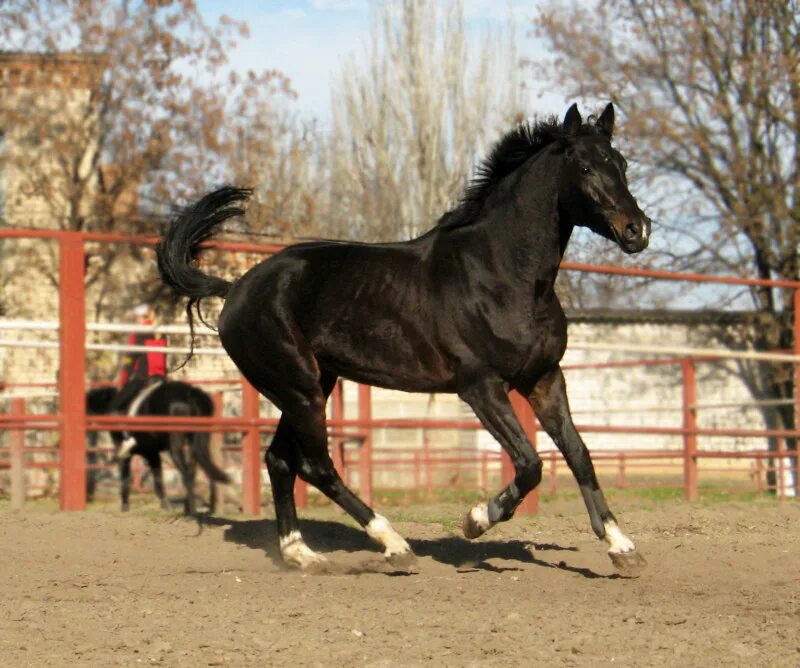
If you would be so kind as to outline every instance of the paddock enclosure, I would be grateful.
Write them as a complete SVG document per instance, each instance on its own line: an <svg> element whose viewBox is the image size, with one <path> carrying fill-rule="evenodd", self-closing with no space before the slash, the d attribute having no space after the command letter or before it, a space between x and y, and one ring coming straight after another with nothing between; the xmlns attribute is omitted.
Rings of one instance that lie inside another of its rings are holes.
<svg viewBox="0 0 800 668"><path fill-rule="evenodd" d="M0 230L3 243L46 247L58 261L58 280L28 319L0 320L0 354L13 374L0 379L0 556L7 567L0 569L0 656L6 665L156 665L498 665L554 662L558 665L797 665L800 660L800 592L796 554L800 545L797 501L791 499L797 458L784 444L795 432L766 429L755 403L735 387L728 370L738 360L771 361L798 377L800 284L778 284L795 292L795 350L754 353L667 339L650 320L624 329L574 323L564 367L575 420L586 441L614 511L649 563L639 578L619 577L592 533L568 469L519 396L513 399L524 425L545 460L545 476L537 494L530 494L515 518L474 541L464 540L457 522L472 502L497 490L511 475L510 465L464 407L441 396L411 399L350 383L339 385L328 404L333 460L353 486L394 523L420 558L419 574L396 576L363 532L311 490L298 486L304 535L311 547L330 554L331 571L312 575L285 570L280 562L262 454L278 416L239 376L219 348L214 333L202 329L197 358L175 378L195 382L214 396L218 413L209 419L85 416L84 394L101 379L86 376L87 359L130 349L122 342L136 326L122 322L94 322L88 315L83 272L98 244L136 245L147 262L155 239L114 235ZM87 436L114 426L153 430L187 429L212 431L218 455L235 482L226 489L225 506L197 521L159 510L145 478L130 513L120 514L114 470L107 461L108 441L88 446L97 459L87 465ZM741 288L749 281L564 263L564 271L615 273L619 281L674 281L703 290ZM224 252L246 267L280 247L222 242L210 245L208 263ZM157 329L168 336L172 364L185 353L187 328L178 320ZM93 502L87 503L86 470L104 474ZM780 453L767 453L766 437L775 437Z"/></svg>
<svg viewBox="0 0 800 668"><path fill-rule="evenodd" d="M303 533L312 548L327 551L337 570L324 575L304 575L281 567L271 510L266 518L214 517L200 529L195 522L153 511L155 504L143 503L123 517L115 504L78 513L62 513L34 501L25 513L11 513L0 503L0 554L16 567L0 569L0 657L5 665L105 665L492 666L496 665L797 666L799 651L800 590L797 565L800 536L797 503L768 500L743 503L634 500L625 492L612 492L609 499L649 565L637 580L619 577L589 528L582 502L575 498L541 502L539 515L519 517L496 527L476 541L466 541L453 521L463 513L467 502L382 510L408 539L419 557L420 573L410 576L391 576L381 553L342 514L326 508L304 512Z"/></svg>
<svg viewBox="0 0 800 668"><path fill-rule="evenodd" d="M731 292L755 284L794 291L795 351L728 350L699 341L671 340L646 316L626 330L608 325L572 324L564 367L575 421L588 444L604 487L666 486L682 488L686 499L697 499L704 489L794 496L797 454L785 446L793 431L766 428L759 409L732 372L734 364L772 363L800 377L800 284L564 263L563 271L610 275L637 291L646 285L680 285L688 304L697 290L705 302L715 296L729 303ZM100 380L86 376L87 360L126 352L125 335L142 328L129 323L93 321L86 316L90 292L84 285L84 272L99 247L135 248L141 255L140 264L153 270L154 238L92 233L0 229L0 239L10 250L17 244L54 261L58 280L31 293L30 319L0 319L0 349L6 375L0 395L0 488L18 506L30 495L58 493L62 510L78 510L86 507L87 435L115 428L207 430L215 433L219 455L238 484L226 494L234 507L255 516L270 499L261 455L277 422L277 412L242 379L219 346L214 332L203 327L195 361L175 378L197 383L216 397L217 415L206 419L85 416L84 391ZM328 406L331 443L335 464L368 501L376 492L424 497L442 489L493 490L512 476L511 465L467 408L448 395L410 395L381 391L347 382L337 387ZM552 495L573 488L567 467L521 396L511 397L526 431L545 461L545 478L540 490ZM227 242L208 243L209 270L239 273L282 246ZM188 328L179 321L153 328L168 336L171 365L178 363L188 348ZM521 512L536 512L537 492L524 501ZM308 490L298 485L299 505L307 503ZM766 437L773 437L778 452L766 452ZM770 403L789 403L797 413L798 396ZM88 466L109 471L102 457ZM109 445L101 443L96 453L107 453ZM688 334L699 325L685 326Z"/></svg>

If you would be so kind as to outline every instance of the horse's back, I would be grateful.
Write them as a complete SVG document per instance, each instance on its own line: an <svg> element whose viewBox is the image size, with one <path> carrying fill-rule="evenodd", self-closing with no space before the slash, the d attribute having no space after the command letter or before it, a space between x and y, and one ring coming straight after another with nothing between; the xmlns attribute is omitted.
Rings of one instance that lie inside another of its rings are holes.
<svg viewBox="0 0 800 668"><path fill-rule="evenodd" d="M437 308L429 261L430 246L424 238L409 242L378 244L315 242L291 246L253 268L231 287L218 323L221 342L241 370L249 367L255 349L263 359L258 365L280 366L288 343L305 349L330 371L358 381L387 386L386 379L416 390L444 391L452 382L451 366L439 336L441 308Z"/></svg>
<svg viewBox="0 0 800 668"><path fill-rule="evenodd" d="M170 415L171 405L176 404L189 405L193 414L205 416L213 415L213 401L207 393L195 385L180 381L170 380L164 382L153 394L150 405L142 407L149 413L156 415Z"/></svg>
<svg viewBox="0 0 800 668"><path fill-rule="evenodd" d="M420 301L427 290L428 269L423 248L413 242L386 244L372 244L337 242L310 242L290 246L252 268L231 286L219 320L220 335L224 343L226 329L252 327L262 318L265 311L273 311L277 317L288 313L310 338L316 325L325 326L353 309L369 313L372 318L400 309L403 305Z"/></svg>

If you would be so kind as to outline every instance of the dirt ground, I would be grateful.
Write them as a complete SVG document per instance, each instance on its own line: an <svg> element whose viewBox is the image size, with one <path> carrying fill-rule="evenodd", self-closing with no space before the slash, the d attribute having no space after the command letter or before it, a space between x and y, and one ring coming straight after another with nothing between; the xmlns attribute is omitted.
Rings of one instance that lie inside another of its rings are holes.
<svg viewBox="0 0 800 668"><path fill-rule="evenodd" d="M81 513L57 513L49 505L31 504L20 514L0 504L0 663L5 666L156 664L184 666L271 665L369 666L586 665L800 665L800 504L792 502L717 503L705 505L670 502L645 504L619 499L615 505L622 524L648 560L648 569L636 579L619 577L591 531L579 500L545 503L537 517L515 519L471 543L460 537L456 523L467 507L460 505L383 509L420 555L419 574L394 575L364 535L332 508L305 512L303 530L310 546L328 552L338 571L322 576L284 570L278 560L273 519L211 519L198 532L198 523L159 512L147 498L126 516L108 506Z"/></svg>

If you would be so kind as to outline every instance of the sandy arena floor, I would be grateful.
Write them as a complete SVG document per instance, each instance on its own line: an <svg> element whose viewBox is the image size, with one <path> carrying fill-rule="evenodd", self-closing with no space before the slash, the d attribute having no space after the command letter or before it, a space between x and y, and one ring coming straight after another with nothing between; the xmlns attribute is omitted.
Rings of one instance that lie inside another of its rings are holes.
<svg viewBox="0 0 800 668"><path fill-rule="evenodd" d="M109 507L69 515L32 503L21 515L0 504L0 664L5 666L159 664L174 666L279 665L305 666L512 665L800 665L800 504L791 502L717 503L710 505L616 502L617 515L650 564L641 578L627 579L616 575L602 545L594 539L579 500L545 503L538 517L515 519L472 543L461 538L455 523L467 507L452 505L382 510L409 539L420 558L419 575L393 575L362 533L331 508L305 513L304 532L311 547L329 552L339 572L326 575L306 575L286 570L278 563L272 519L212 519L198 535L198 523L158 512L148 498L126 517ZM536 544L533 557L525 545Z"/></svg>

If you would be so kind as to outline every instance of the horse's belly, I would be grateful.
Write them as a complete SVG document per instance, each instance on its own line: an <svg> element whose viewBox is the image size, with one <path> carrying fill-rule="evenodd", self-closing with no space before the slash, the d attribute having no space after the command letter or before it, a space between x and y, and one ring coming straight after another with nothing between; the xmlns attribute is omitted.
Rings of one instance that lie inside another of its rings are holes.
<svg viewBox="0 0 800 668"><path fill-rule="evenodd" d="M335 372L341 376L355 381L392 389L414 392L448 392L454 390L454 370L446 355L415 327L392 320L378 320L365 327L350 327L337 330L333 329L318 337L312 343L318 360L322 366Z"/></svg>

